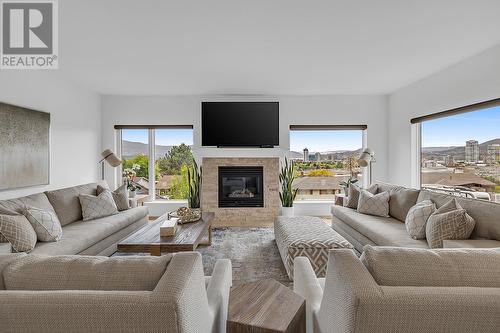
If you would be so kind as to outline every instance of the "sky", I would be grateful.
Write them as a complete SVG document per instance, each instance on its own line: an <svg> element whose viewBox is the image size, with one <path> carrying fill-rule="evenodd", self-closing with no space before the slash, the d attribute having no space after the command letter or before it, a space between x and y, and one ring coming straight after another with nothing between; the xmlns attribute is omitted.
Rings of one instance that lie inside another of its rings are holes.
<svg viewBox="0 0 500 333"><path fill-rule="evenodd" d="M433 120L426 121L422 123L422 147L464 146L467 140L475 139L480 143L493 139L500 138L500 106L495 107Z"/></svg>
<svg viewBox="0 0 500 333"><path fill-rule="evenodd" d="M187 145L193 145L193 129L155 129L155 139L156 145L167 146L179 145L179 144L183 143ZM148 130L129 130L122 130L122 140L136 142L148 143Z"/></svg>
<svg viewBox="0 0 500 333"><path fill-rule="evenodd" d="M304 148L308 149L310 153L317 152L335 151L344 150L356 150L362 147L362 130L322 130L318 131L290 131L290 150L292 151L301 152Z"/></svg>

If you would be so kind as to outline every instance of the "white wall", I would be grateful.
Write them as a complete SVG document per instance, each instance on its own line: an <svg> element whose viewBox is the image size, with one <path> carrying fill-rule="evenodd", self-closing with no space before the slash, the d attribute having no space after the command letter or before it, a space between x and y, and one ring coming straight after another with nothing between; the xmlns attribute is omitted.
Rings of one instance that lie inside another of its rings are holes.
<svg viewBox="0 0 500 333"><path fill-rule="evenodd" d="M116 140L114 125L150 124L157 125L194 125L194 154L198 157L243 156L247 157L284 156L289 147L289 125L294 124L306 124L351 125L364 124L368 125L367 137L369 146L376 151L377 161L374 165L374 179L387 180L387 126L387 101L385 96L102 96L102 124L103 148L115 148ZM201 148L201 101L280 101L280 147L272 149L235 148ZM117 178L107 169L107 180L112 184Z"/></svg>
<svg viewBox="0 0 500 333"><path fill-rule="evenodd" d="M409 186L411 182L411 155L410 151L411 143L410 119L415 117L434 113L500 97L500 45L462 62L397 91L389 96L389 117L388 121L389 137L388 143L389 159L388 179L390 182Z"/></svg>
<svg viewBox="0 0 500 333"><path fill-rule="evenodd" d="M58 188L96 181L100 176L98 162L101 145L101 135L100 96L75 86L59 77L58 71L18 71L2 70L0 74L0 102L12 104L47 112L51 113L51 161L50 184L46 186L29 187L15 190L0 191L0 199L7 199Z"/></svg>

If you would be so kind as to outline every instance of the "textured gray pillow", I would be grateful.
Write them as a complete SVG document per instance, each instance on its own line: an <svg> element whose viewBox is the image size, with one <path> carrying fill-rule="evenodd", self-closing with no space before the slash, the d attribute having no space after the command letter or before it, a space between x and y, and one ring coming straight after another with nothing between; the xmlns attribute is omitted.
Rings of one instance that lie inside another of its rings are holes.
<svg viewBox="0 0 500 333"><path fill-rule="evenodd" d="M81 204L83 219L83 221L86 221L103 217L109 216L118 213L117 207L112 196L111 191L106 190L97 196L90 195L84 194L80 194L79 199Z"/></svg>
<svg viewBox="0 0 500 333"><path fill-rule="evenodd" d="M33 207L27 207L24 214L28 220L31 224L37 235L37 240L45 242L51 242L60 240L62 236L62 228L59 220L56 214L52 212L37 208Z"/></svg>
<svg viewBox="0 0 500 333"><path fill-rule="evenodd" d="M346 199L346 203L345 206L349 208L357 209L361 189L358 185L352 184L349 187L348 191L348 195ZM369 193L375 194L377 190L377 184L372 184L371 186L366 189Z"/></svg>
<svg viewBox="0 0 500 333"><path fill-rule="evenodd" d="M408 234L414 239L425 239L426 235L426 225L429 218L436 209L435 204L430 200L424 200L411 207L406 217L405 223Z"/></svg>
<svg viewBox="0 0 500 333"><path fill-rule="evenodd" d="M473 218L466 213L465 209L462 208L455 199L452 199L434 212L428 219L426 227L426 236L429 247L434 248L443 248L443 240L453 240L468 239L472 233L475 226L475 222Z"/></svg>
<svg viewBox="0 0 500 333"><path fill-rule="evenodd" d="M390 191L389 210L389 215L403 222L405 222L408 213L411 207L412 207L416 204L418 196L420 192L419 190L401 187L396 187Z"/></svg>
<svg viewBox="0 0 500 333"><path fill-rule="evenodd" d="M129 204L129 200L127 187L125 183L123 185L119 187L114 191L112 193L113 198L117 207L118 211L122 211L127 210L130 208ZM97 189L97 195L101 194L103 191L108 190L108 189L98 184Z"/></svg>
<svg viewBox="0 0 500 333"><path fill-rule="evenodd" d="M389 213L389 200L390 196L389 192L384 192L377 194L373 194L366 190L361 190L360 192L358 204L357 211L361 213L366 214L378 216L387 217Z"/></svg>
<svg viewBox="0 0 500 333"><path fill-rule="evenodd" d="M1 214L0 217L0 232L11 244L13 249L17 252L29 252L34 249L37 241L37 236L35 231L30 223L24 215L5 215Z"/></svg>

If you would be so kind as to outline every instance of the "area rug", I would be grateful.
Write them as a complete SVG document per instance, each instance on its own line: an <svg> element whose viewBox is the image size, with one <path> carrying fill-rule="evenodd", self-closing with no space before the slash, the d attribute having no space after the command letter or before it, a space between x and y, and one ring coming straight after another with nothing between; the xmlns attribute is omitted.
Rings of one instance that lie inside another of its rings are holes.
<svg viewBox="0 0 500 333"><path fill-rule="evenodd" d="M233 285L238 285L247 282L263 279L271 278L291 288L292 283L287 274L279 253L274 236L273 228L218 228L213 229L212 246L201 246L196 250L202 254L205 275L211 275L214 266L217 259L230 259L232 263L233 273Z"/></svg>

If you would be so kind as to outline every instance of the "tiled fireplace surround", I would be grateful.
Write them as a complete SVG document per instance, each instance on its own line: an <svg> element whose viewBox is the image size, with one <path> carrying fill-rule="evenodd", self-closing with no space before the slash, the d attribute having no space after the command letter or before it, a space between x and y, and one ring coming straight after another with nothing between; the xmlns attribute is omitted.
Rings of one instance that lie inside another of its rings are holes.
<svg viewBox="0 0 500 333"><path fill-rule="evenodd" d="M202 210L215 212L215 219L212 226L219 227L239 226L250 227L257 227L272 226L274 219L279 213L280 206L279 195L279 158L203 158L203 177L201 199ZM218 208L218 166L263 166L264 190L264 207L244 207Z"/></svg>

